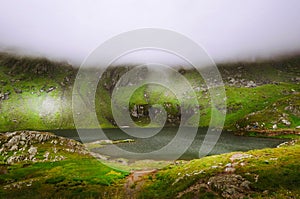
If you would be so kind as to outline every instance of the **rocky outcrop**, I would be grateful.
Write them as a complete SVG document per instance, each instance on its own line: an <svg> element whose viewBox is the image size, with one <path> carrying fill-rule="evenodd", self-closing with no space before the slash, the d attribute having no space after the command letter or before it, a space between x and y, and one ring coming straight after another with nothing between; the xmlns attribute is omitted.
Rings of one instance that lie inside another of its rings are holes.
<svg viewBox="0 0 300 199"><path fill-rule="evenodd" d="M222 197L227 198L242 198L246 197L249 193L251 189L250 188L250 182L241 176L240 175L232 174L227 174L223 175L219 175L211 177L208 181L208 184L210 188L220 193Z"/></svg>
<svg viewBox="0 0 300 199"><path fill-rule="evenodd" d="M74 140L69 139L57 136L51 133L46 132L28 131L17 131L15 132L11 132L0 134L0 155L4 157L4 161L8 164L13 164L18 162L27 161L33 161L31 162L40 161L58 161L66 158L63 154L64 152L71 153L75 153L86 154L88 153L84 146L80 143Z"/></svg>

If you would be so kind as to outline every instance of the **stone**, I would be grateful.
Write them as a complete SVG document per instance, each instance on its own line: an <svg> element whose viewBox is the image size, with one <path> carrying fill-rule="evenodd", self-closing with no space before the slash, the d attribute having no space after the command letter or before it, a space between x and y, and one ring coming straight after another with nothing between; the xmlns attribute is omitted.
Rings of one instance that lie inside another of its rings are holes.
<svg viewBox="0 0 300 199"><path fill-rule="evenodd" d="M50 87L50 88L46 90L47 93L51 92L57 88L53 86Z"/></svg>
<svg viewBox="0 0 300 199"><path fill-rule="evenodd" d="M245 87L256 87L257 86L253 81L249 81Z"/></svg>
<svg viewBox="0 0 300 199"><path fill-rule="evenodd" d="M28 150L28 152L29 154L34 156L35 155L37 154L37 147L31 146Z"/></svg>
<svg viewBox="0 0 300 199"><path fill-rule="evenodd" d="M285 119L280 120L283 121L281 122L287 126L290 126L291 124L292 123Z"/></svg>
<svg viewBox="0 0 300 199"><path fill-rule="evenodd" d="M230 163L228 163L224 166L227 167L231 167L233 165Z"/></svg>
<svg viewBox="0 0 300 199"><path fill-rule="evenodd" d="M19 140L20 140L20 136L13 136L5 145L9 148L10 148L14 145L18 144Z"/></svg>
<svg viewBox="0 0 300 199"><path fill-rule="evenodd" d="M50 154L47 150L43 156L45 159L45 161L48 160Z"/></svg>
<svg viewBox="0 0 300 199"><path fill-rule="evenodd" d="M14 151L18 150L18 145L13 145L10 149L10 151Z"/></svg>
<svg viewBox="0 0 300 199"><path fill-rule="evenodd" d="M25 133L23 133L19 136L21 136L21 140L24 141L26 141L26 137Z"/></svg>

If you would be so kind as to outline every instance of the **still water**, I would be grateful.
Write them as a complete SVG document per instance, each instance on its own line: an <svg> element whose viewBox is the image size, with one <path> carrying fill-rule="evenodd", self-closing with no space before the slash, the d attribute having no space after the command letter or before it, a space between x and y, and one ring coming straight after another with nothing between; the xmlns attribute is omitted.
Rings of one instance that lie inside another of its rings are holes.
<svg viewBox="0 0 300 199"><path fill-rule="evenodd" d="M51 131L57 135L73 139L84 142L91 142L99 140L107 140L105 139L115 140L134 139L134 142L126 143L121 143L114 145L105 145L104 147L93 149L94 152L104 155L108 155L112 158L140 159L147 158L147 156L140 155L142 156L124 154L120 153L120 150L116 150L115 145L122 151L127 151L135 153L146 154L152 151L158 150L170 143L175 137L178 129L176 128L164 128L155 135L148 138L136 138L126 134L120 129L103 129L104 134L100 133L98 129L89 129L81 130L80 137L76 130L61 130ZM216 144L209 154L210 155L226 153L236 151L247 151L253 149L272 148L287 140L285 139L263 138L237 136L230 132L223 131ZM207 128L199 128L196 135L188 149L178 158L188 160L198 158L201 145L207 132ZM146 128L144 129L128 129L126 130L138 131L144 134L150 133L156 129ZM151 159L168 159L168 154L164 154L163 156L151 157ZM190 129L185 127L185 132L189 133ZM184 142L185 137L183 134L181 138ZM172 152L176 153L176 147ZM178 150L180 150L180 146L178 146Z"/></svg>

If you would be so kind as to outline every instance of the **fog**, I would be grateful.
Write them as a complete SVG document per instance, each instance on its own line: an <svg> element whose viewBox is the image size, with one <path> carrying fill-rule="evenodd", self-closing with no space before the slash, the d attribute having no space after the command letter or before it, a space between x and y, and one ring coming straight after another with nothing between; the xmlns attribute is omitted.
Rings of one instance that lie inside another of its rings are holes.
<svg viewBox="0 0 300 199"><path fill-rule="evenodd" d="M113 0L101 1L87 0L83 1L75 0L64 1L56 0L29 0L25 1L11 0L1 0L0 13L0 46L2 51L18 52L20 54L40 56L45 56L52 59L66 60L74 64L80 64L89 53L106 40L120 33L140 28L160 28L172 30L185 35L201 45L216 62L240 60L252 60L300 52L300 0L294 0L209 0L203 1L195 0L185 1L173 0L155 1L127 0L119 1ZM134 62L148 56L132 55L125 59L128 62ZM154 55L148 57L168 62L170 58L159 56Z"/></svg>

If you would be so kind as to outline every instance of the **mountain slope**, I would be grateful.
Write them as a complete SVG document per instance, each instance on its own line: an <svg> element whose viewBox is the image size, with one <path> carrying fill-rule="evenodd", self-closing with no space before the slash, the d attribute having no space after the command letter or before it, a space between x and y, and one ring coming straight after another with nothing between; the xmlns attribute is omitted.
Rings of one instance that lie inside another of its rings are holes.
<svg viewBox="0 0 300 199"><path fill-rule="evenodd" d="M72 106L72 98L73 84L76 76L77 70L65 63L52 62L43 58L18 57L1 52L0 57L0 131L9 131L27 129L49 130L56 129L74 129ZM292 57L283 59L252 63L234 63L222 64L218 66L224 82L227 96L227 112L225 124L225 129L238 130L249 130L254 128L261 129L273 129L273 124L277 124L276 129L297 129L300 119L297 107L300 88L300 57ZM179 125L181 117L179 103L174 94L164 87L156 85L147 85L137 89L131 97L129 103L131 118L135 121L135 125L145 126L150 122L149 109L153 108L159 112L162 108L166 109L168 119L166 125ZM105 128L111 128L116 126L112 113L110 103L111 96L114 86L121 76L131 69L131 67L110 67L103 75L99 83L96 94L96 112L101 126ZM209 93L203 80L195 70L179 68L178 71L189 81L197 95L198 104L190 104L189 93L186 94L186 106L182 109L190 114L186 124L194 122L193 112L200 111L201 116L199 126L209 126L211 109ZM128 87L123 86L117 99L121 109L127 102L123 100L127 92ZM276 109L280 110L276 119L271 120L274 114L267 109ZM285 122L279 121L280 117L284 118ZM89 126L90 129L98 126ZM86 121L91 120L87 116Z"/></svg>

